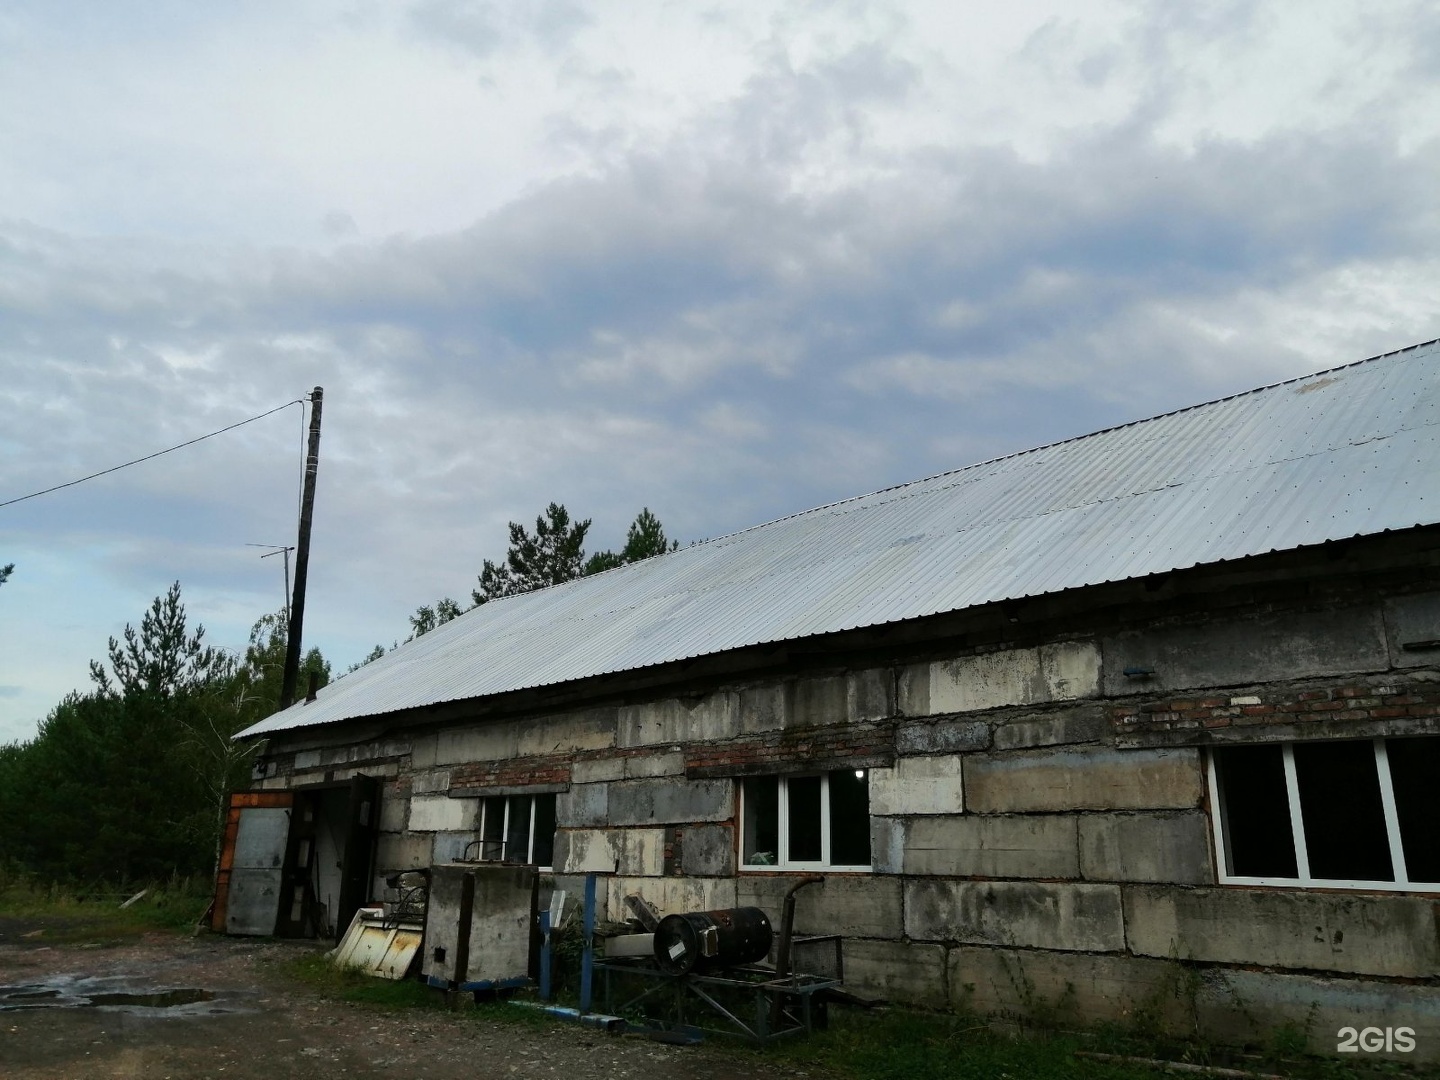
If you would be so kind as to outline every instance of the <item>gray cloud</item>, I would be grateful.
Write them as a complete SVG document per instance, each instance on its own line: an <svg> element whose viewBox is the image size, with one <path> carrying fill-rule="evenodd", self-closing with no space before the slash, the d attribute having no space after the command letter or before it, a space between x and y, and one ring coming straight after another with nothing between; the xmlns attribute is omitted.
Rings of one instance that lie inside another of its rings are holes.
<svg viewBox="0 0 1440 1080"><path fill-rule="evenodd" d="M935 73L879 37L802 64L768 40L738 93L660 134L613 127L613 116L554 115L549 137L590 155L587 168L539 182L461 229L362 240L347 212L333 211L331 246L282 248L84 237L25 221L0 222L0 444L8 460L2 500L213 429L324 384L327 396L311 612L312 634L343 667L374 641L403 637L407 612L443 593L465 596L482 559L501 552L506 519L531 517L552 497L595 519L595 542L612 546L643 504L682 540L720 534L776 515L1431 337L1438 220L1430 187L1440 145L1366 109L1333 123L1242 137L1216 132L1176 141L1165 128L1191 90L1175 57L1183 42L1251 35L1259 9L1244 4L1197 21L1157 6L1128 38L1093 46L1058 21L1031 36L1022 58L1087 84L1141 87L1110 119L1057 136L1043 155L998 141L892 136L885 119L933 107ZM279 599L275 576L244 543L291 536L300 447L296 416L289 412L210 443L51 498L0 511L0 557L15 549L82 552L131 595L152 595L178 576L224 616L214 632L242 641L244 625ZM492 6L431 3L415 8L416 32L450 37L468 56L499 56L521 34L535 50L565 53L587 27L583 11L554 26ZM89 652L118 628L111 615Z"/></svg>

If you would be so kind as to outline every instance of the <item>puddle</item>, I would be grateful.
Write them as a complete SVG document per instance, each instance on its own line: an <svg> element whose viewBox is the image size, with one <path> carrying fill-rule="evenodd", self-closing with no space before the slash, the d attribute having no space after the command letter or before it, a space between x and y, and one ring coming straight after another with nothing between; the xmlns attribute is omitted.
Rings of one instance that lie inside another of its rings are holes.
<svg viewBox="0 0 1440 1080"><path fill-rule="evenodd" d="M18 985L0 985L0 1012L54 1008L92 1008L135 1015L168 1016L198 1016L240 1011L239 1006L227 996L205 989L137 985L135 981L122 977L84 977L62 974L34 983Z"/></svg>

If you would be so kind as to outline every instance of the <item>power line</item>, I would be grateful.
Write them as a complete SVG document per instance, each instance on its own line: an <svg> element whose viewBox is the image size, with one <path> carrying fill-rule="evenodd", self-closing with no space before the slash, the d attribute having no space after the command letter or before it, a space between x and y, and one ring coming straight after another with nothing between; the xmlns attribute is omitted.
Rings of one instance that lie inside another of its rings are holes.
<svg viewBox="0 0 1440 1080"><path fill-rule="evenodd" d="M4 507L79 484L133 465L141 463L192 445L264 418L291 406L304 403L304 399L296 399L265 412L163 450L143 456L80 478L75 480L16 498L0 502L0 508Z"/></svg>

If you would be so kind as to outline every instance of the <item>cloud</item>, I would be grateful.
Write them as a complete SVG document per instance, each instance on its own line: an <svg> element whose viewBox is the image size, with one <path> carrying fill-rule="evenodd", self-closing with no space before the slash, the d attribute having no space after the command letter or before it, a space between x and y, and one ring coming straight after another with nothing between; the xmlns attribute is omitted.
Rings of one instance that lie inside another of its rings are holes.
<svg viewBox="0 0 1440 1080"><path fill-rule="evenodd" d="M0 446L8 460L2 500L213 430L324 385L326 404L309 615L311 634L341 666L405 633L407 613L442 594L465 596L483 558L500 555L507 520L528 520L552 498L595 520L594 544L614 547L646 504L683 543L803 508L1432 337L1439 219L1428 181L1440 165L1433 86L1413 77L1440 37L1435 20L1402 3L1360 23L1343 4L1292 17L1251 3L1214 6L1197 15L1164 4L976 12L947 5L794 4L710 13L427 2L403 10L361 5L301 48L301 24L193 20L143 54L156 72L133 73L96 30L97 68L128 73L116 93L126 110L164 99L166 49L206 56L227 32L238 52L220 74L267 55L276 85L258 91L244 72L230 93L253 96L253 110L223 113L228 137L213 142L188 105L150 113L159 141L119 148L107 175L69 177L74 154L105 156L109 105L73 67L65 91L86 107L66 157L44 147L70 129L0 111L0 127L34 166L0 165L10 218L0 222ZM284 543L293 533L302 430L293 409L195 448L0 514L0 555L32 573L25 591L7 583L0 604L42 622L62 594L70 617L89 609L89 645L64 638L73 686L105 640L178 576L216 640L241 643L252 618L278 605L278 570L246 542ZM64 55L36 31L1 86ZM200 101L218 109L223 94L194 63L177 60ZM93 605L74 598L65 574L89 581ZM29 724L57 694L25 697ZM324 77L298 82L311 57Z"/></svg>

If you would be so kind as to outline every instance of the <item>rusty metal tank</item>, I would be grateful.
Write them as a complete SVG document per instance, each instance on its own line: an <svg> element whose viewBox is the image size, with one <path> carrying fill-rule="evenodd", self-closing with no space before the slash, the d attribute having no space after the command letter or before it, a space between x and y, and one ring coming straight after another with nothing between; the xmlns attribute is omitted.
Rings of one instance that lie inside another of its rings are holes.
<svg viewBox="0 0 1440 1080"><path fill-rule="evenodd" d="M772 926L766 912L754 907L736 908L668 915L660 920L654 935L654 957L661 970L675 975L716 970L756 962L768 956L773 938Z"/></svg>

